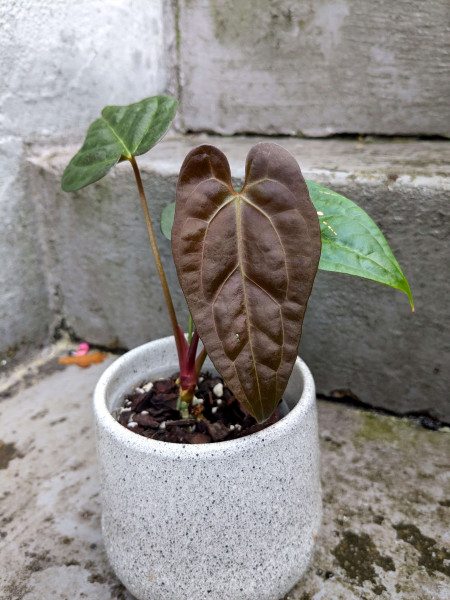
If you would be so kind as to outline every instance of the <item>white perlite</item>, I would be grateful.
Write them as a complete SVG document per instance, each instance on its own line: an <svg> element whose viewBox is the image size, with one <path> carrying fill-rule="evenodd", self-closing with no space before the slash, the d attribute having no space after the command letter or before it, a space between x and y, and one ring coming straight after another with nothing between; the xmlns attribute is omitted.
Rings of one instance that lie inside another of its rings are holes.
<svg viewBox="0 0 450 600"><path fill-rule="evenodd" d="M213 393L215 394L217 398L221 398L223 395L223 384L219 382L213 388Z"/></svg>

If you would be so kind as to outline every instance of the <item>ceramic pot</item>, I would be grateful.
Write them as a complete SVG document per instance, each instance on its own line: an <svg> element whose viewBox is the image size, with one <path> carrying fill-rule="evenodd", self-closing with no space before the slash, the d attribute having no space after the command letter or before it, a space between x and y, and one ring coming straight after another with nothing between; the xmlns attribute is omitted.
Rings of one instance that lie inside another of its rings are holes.
<svg viewBox="0 0 450 600"><path fill-rule="evenodd" d="M170 337L148 343L129 352L113 363L103 374L96 387L94 401L102 499L102 531L109 560L117 576L138 600L279 600L296 584L308 566L321 522L321 492L319 476L319 453L314 380L304 361L297 360L284 396L289 408L288 414L275 424L260 432L237 440L209 444L184 445L151 440L138 435L120 425L110 414L133 387L149 379L172 375L178 368L174 339ZM214 371L211 363L206 362L204 369Z"/></svg>

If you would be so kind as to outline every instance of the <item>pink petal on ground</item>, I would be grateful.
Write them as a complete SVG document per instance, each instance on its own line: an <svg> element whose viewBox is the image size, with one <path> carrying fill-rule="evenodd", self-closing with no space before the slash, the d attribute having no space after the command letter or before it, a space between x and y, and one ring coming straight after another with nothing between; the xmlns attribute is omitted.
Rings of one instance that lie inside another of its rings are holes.
<svg viewBox="0 0 450 600"><path fill-rule="evenodd" d="M87 354L89 350L89 344L85 343L81 343L78 347L77 351L72 355L77 356L83 356Z"/></svg>

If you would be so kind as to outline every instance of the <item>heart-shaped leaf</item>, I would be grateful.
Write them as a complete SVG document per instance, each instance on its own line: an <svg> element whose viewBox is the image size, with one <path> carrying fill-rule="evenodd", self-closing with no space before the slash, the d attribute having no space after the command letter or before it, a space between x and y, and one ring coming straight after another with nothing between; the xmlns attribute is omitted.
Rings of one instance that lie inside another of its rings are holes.
<svg viewBox="0 0 450 600"><path fill-rule="evenodd" d="M317 214L298 165L293 156L277 144L264 142L256 145L247 155L245 184L239 193L232 188L230 168L225 155L213 146L203 145L190 152L183 163L178 181L175 216L172 234L172 249L179 280L197 329L209 356L239 401L261 422L272 414L286 386L296 358L304 314L320 258L321 240Z"/></svg>
<svg viewBox="0 0 450 600"><path fill-rule="evenodd" d="M311 199L315 206L319 218L322 240L322 250L319 268L323 270L338 272L355 275L388 285L406 293L414 311L414 306L411 291L408 283L383 234L366 212L349 199L316 183L308 181L307 183Z"/></svg>
<svg viewBox="0 0 450 600"><path fill-rule="evenodd" d="M173 120L179 102L174 98L168 96L158 95L127 106L107 106L102 111L102 116L90 125L83 145L67 166L62 176L62 190L67 191L75 191L92 183L102 178L122 157L129 158L143 154L155 145L165 135Z"/></svg>

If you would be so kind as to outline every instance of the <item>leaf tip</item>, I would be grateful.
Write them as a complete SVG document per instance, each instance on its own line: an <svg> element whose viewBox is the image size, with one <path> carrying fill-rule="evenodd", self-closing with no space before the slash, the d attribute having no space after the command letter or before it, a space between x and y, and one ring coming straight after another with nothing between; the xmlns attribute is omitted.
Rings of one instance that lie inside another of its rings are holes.
<svg viewBox="0 0 450 600"><path fill-rule="evenodd" d="M414 302L409 284L407 280L403 274L404 284L405 282L405 287L403 291L406 293L410 302L411 310L414 314L415 310L415 307Z"/></svg>
<svg viewBox="0 0 450 600"><path fill-rule="evenodd" d="M61 181L61 189L65 192L71 192L76 191L76 187L75 189L71 183L70 178L68 178L66 174L67 169L67 167L63 173Z"/></svg>

